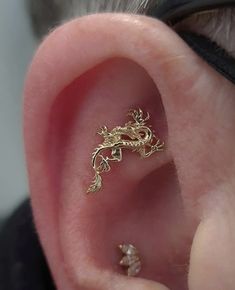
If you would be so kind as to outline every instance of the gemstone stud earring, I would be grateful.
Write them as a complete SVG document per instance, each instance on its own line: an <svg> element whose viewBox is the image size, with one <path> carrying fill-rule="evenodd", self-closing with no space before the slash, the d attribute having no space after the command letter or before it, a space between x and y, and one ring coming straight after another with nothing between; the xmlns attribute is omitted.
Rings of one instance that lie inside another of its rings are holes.
<svg viewBox="0 0 235 290"><path fill-rule="evenodd" d="M122 244L118 246L119 248L122 252L124 256L123 257L120 262L120 265L127 268L126 272L127 276L134 276L138 275L141 270L141 262L138 251L133 245L129 244Z"/></svg>

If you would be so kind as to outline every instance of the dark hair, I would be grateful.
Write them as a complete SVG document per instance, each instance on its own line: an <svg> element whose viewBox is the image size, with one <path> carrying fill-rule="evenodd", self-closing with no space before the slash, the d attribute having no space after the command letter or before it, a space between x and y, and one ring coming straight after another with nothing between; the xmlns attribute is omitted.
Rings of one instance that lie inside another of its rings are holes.
<svg viewBox="0 0 235 290"><path fill-rule="evenodd" d="M32 24L32 28L34 33L37 38L42 38L46 33L47 35L48 31L58 25L63 17L65 11L64 11L67 5L62 4L70 1L66 1L44 0L26 0L27 9L29 12Z"/></svg>
<svg viewBox="0 0 235 290"><path fill-rule="evenodd" d="M151 2L157 3L155 2L159 0L25 0L26 2L28 11L31 17L33 31L37 38L41 38L45 35L52 29L66 19L69 19L76 16L81 16L85 14L97 12L122 12L139 13L144 14L147 10Z"/></svg>

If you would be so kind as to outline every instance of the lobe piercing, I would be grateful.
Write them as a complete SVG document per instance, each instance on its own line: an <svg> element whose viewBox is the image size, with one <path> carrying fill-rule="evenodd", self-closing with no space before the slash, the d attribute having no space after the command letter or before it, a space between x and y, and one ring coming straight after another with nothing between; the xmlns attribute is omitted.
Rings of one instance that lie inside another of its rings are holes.
<svg viewBox="0 0 235 290"><path fill-rule="evenodd" d="M118 246L124 255L120 262L120 265L124 267L127 267L127 271L126 272L127 276L134 276L138 275L141 269L141 263L140 259L138 255L139 254L138 251L133 245L129 244L123 244Z"/></svg>
<svg viewBox="0 0 235 290"><path fill-rule="evenodd" d="M151 156L155 152L163 151L164 147L164 142L161 142L160 139L155 136L154 132L151 128L151 125L147 126L146 122L150 119L150 115L148 112L144 118L144 112L140 109L136 110L130 110L127 115L133 118L123 126L118 126L110 131L108 129L106 126L102 126L98 134L104 138L103 142L96 148L92 154L92 166L95 172L94 178L90 186L87 191L87 193L96 192L100 190L102 186L102 180L101 173L111 171L110 161L119 162L122 160L122 149L128 149L134 152L139 153L142 158L146 158ZM104 155L106 150L111 150L111 156Z"/></svg>

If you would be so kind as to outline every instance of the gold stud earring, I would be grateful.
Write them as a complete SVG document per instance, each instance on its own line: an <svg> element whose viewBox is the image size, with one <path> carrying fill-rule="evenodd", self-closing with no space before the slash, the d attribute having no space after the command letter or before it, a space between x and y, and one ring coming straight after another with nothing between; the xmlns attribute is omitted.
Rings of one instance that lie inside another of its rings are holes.
<svg viewBox="0 0 235 290"><path fill-rule="evenodd" d="M120 265L127 268L126 272L127 276L134 276L138 275L141 270L141 259L140 261L138 250L133 245L129 244L123 244L118 246L124 255L120 262Z"/></svg>
<svg viewBox="0 0 235 290"><path fill-rule="evenodd" d="M147 121L151 118L148 112L144 118L144 112L140 109L136 110L130 110L128 114L132 119L123 126L118 126L110 131L108 129L106 126L102 127L98 134L103 137L103 141L94 151L92 155L92 166L95 172L94 179L91 184L86 193L96 192L100 190L102 186L102 180L101 173L110 171L110 161L119 162L122 160L122 150L127 149L139 153L141 157L146 158L150 156L156 152L163 151L164 147L164 143L160 141L160 139L156 137L150 125L147 127ZM107 150L111 150L111 157L103 155Z"/></svg>

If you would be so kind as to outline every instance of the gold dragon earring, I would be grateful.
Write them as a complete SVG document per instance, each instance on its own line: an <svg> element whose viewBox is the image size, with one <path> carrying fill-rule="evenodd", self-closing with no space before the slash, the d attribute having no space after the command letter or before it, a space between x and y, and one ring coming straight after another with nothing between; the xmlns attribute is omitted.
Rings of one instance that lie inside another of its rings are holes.
<svg viewBox="0 0 235 290"><path fill-rule="evenodd" d="M140 259L138 250L133 245L129 244L123 244L118 246L124 255L119 264L122 266L127 268L126 272L127 276L134 276L138 275L141 270L141 261Z"/></svg>
<svg viewBox="0 0 235 290"><path fill-rule="evenodd" d="M118 126L110 131L108 129L106 126L102 127L98 134L104 138L103 142L95 149L92 155L92 166L95 172L94 179L91 184L86 193L95 192L100 190L102 186L102 180L101 173L110 171L111 167L110 166L110 161L119 162L122 160L122 150L127 149L139 153L141 157L146 158L150 156L156 152L163 151L164 147L164 142L161 142L160 139L155 136L154 131L151 129L151 125L147 126L147 121L151 118L148 112L144 118L144 112L140 109L135 110L130 110L128 114L132 119L123 126ZM111 150L111 157L105 156L104 154L107 150Z"/></svg>

